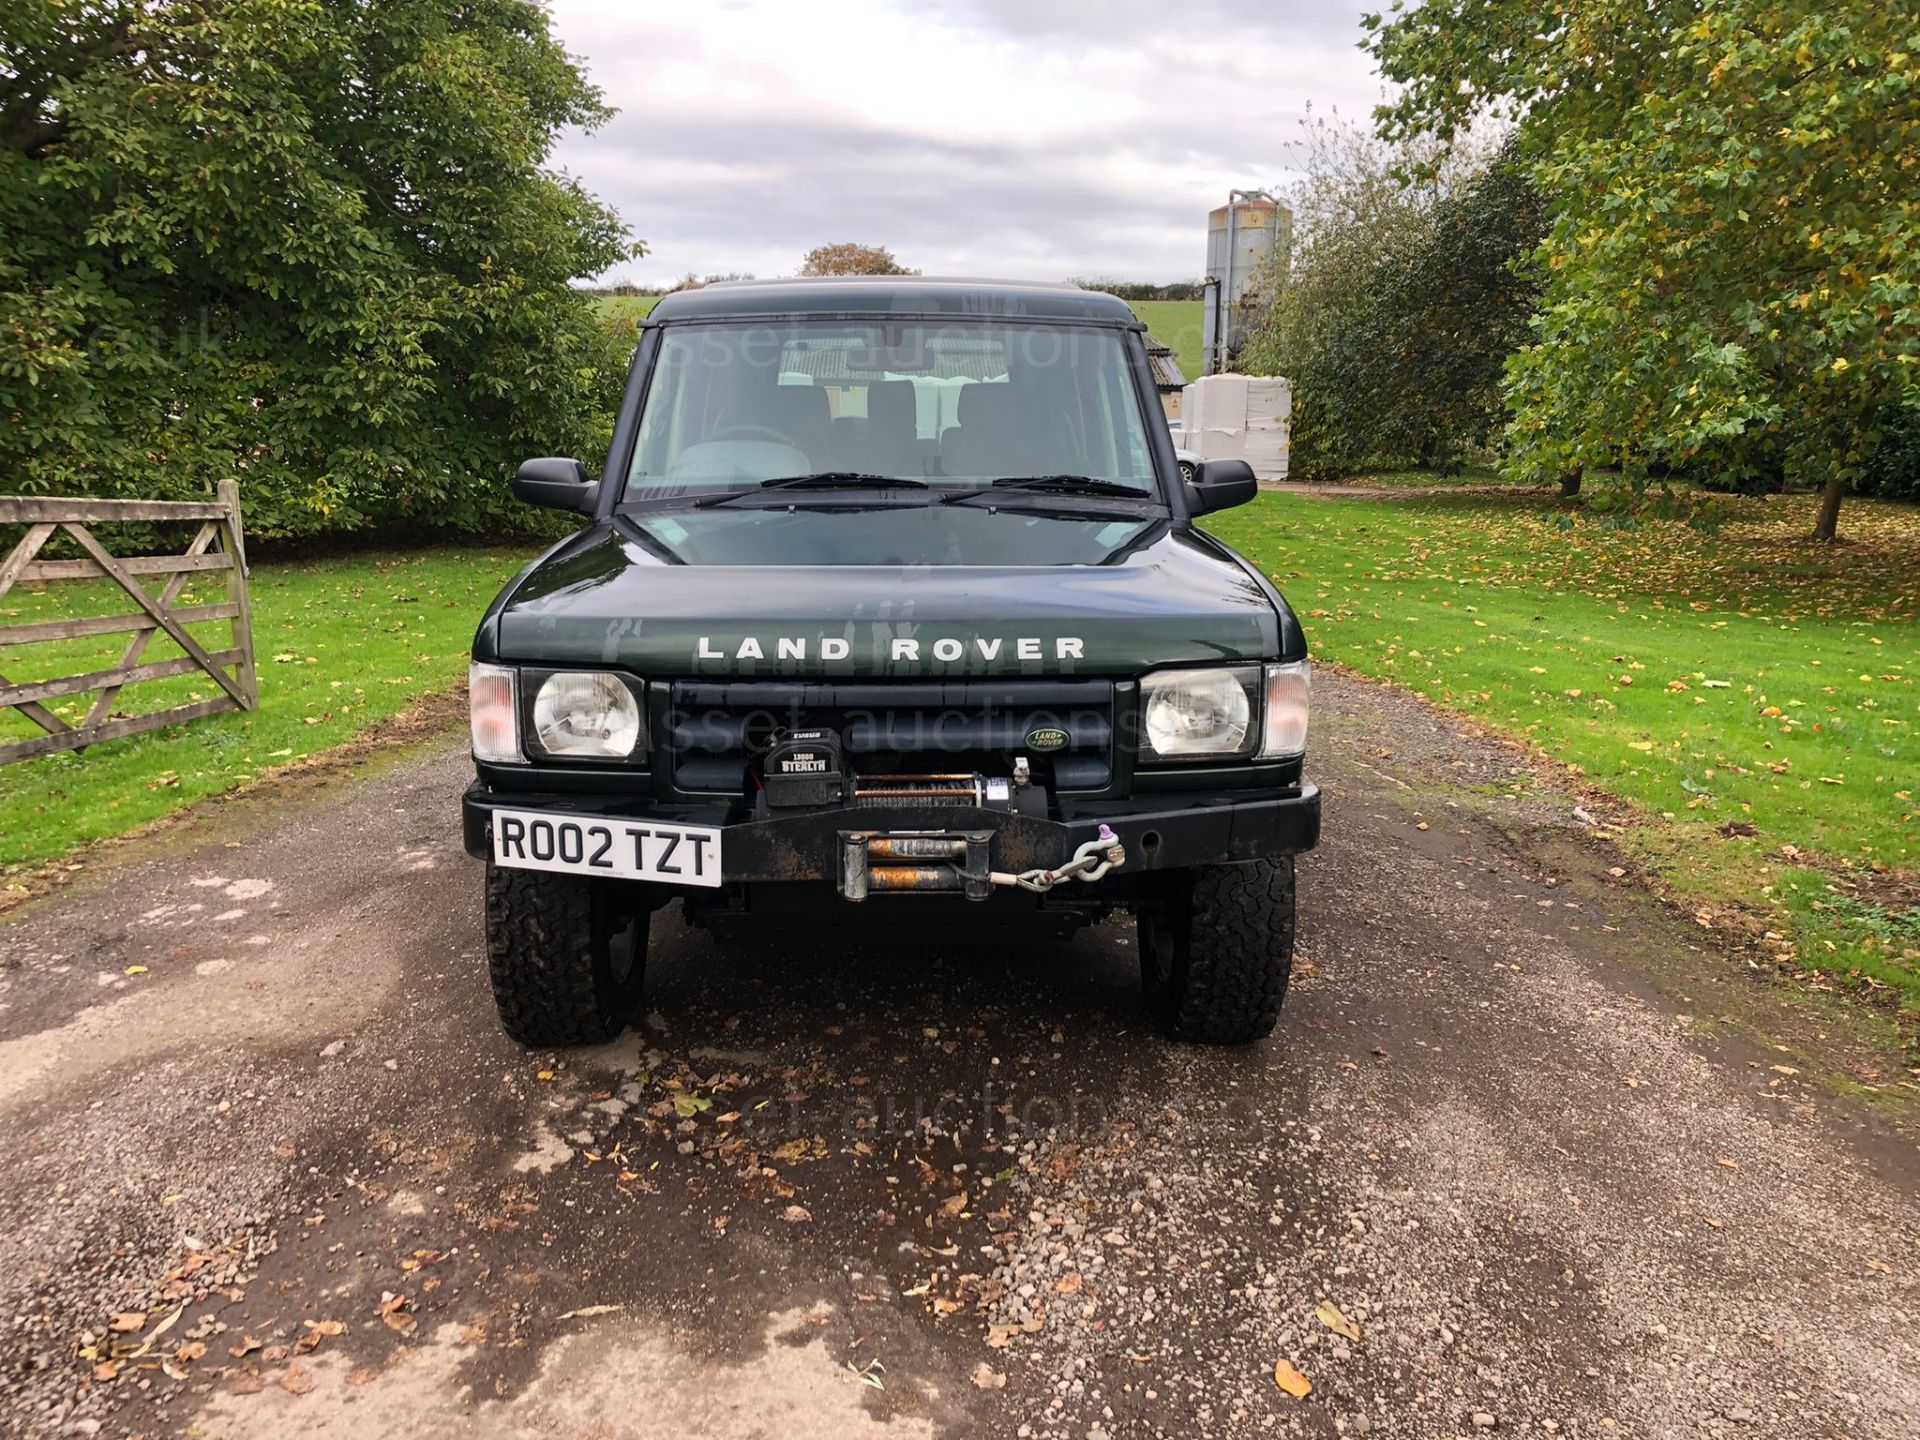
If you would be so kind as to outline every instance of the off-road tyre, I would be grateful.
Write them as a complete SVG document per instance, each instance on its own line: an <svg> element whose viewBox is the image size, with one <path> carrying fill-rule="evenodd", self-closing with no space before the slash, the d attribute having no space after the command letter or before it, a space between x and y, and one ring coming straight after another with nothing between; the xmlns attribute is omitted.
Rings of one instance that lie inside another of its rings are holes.
<svg viewBox="0 0 1920 1440"><path fill-rule="evenodd" d="M553 1048L604 1043L620 1034L639 1000L643 980L649 916L621 907L617 890L606 883L570 876L489 865L485 877L486 925L490 981L501 1024L508 1035L529 1048Z"/></svg>
<svg viewBox="0 0 1920 1440"><path fill-rule="evenodd" d="M1269 1035L1278 1021L1290 978L1295 927L1295 871L1292 857L1232 865L1209 866L1169 875L1158 899L1142 908L1137 925L1144 993L1149 1010L1168 1036L1181 1041L1210 1044L1247 1044Z"/></svg>

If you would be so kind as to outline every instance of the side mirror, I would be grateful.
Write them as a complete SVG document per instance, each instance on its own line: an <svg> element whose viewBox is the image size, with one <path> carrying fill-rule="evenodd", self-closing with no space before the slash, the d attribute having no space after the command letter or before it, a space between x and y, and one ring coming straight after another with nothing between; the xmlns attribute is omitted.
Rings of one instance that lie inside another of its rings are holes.
<svg viewBox="0 0 1920 1440"><path fill-rule="evenodd" d="M1258 482L1251 467L1245 460L1229 459L1215 459L1201 462L1192 481L1185 488L1191 515L1197 516L1244 504L1254 499L1258 492Z"/></svg>
<svg viewBox="0 0 1920 1440"><path fill-rule="evenodd" d="M525 461L519 467L512 481L513 494L522 501L535 506L593 514L597 506L599 486L589 479L584 466L574 458L542 457Z"/></svg>

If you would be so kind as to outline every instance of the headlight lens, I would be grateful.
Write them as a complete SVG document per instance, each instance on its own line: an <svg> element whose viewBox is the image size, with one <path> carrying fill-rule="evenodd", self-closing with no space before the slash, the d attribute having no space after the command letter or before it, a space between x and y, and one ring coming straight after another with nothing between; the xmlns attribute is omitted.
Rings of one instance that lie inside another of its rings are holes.
<svg viewBox="0 0 1920 1440"><path fill-rule="evenodd" d="M1304 660L1265 666L1265 709L1263 735L1259 759L1294 758L1303 755L1306 748L1311 688L1311 663Z"/></svg>
<svg viewBox="0 0 1920 1440"><path fill-rule="evenodd" d="M547 677L537 691L532 708L532 727L540 749L550 756L565 758L625 759L634 753L642 734L641 710L634 691L618 676L603 672L558 672Z"/></svg>
<svg viewBox="0 0 1920 1440"><path fill-rule="evenodd" d="M1148 675L1141 681L1143 722L1142 751L1145 758L1167 760L1232 757L1251 753L1256 740L1252 694L1258 684L1259 671L1250 667L1245 669L1214 668L1164 671Z"/></svg>
<svg viewBox="0 0 1920 1440"><path fill-rule="evenodd" d="M517 763L523 760L519 742L516 688L516 673L512 668L474 661L469 671L470 720L473 754L477 759L497 763Z"/></svg>

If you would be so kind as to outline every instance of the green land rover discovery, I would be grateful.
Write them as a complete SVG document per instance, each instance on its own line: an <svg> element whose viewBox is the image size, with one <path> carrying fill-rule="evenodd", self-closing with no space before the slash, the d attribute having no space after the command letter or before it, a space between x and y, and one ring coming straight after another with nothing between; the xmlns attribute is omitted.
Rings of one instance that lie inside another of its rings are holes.
<svg viewBox="0 0 1920 1440"><path fill-rule="evenodd" d="M475 781L464 797L464 844L484 865L491 982L505 1029L530 1046L601 1042L619 1032L639 1000L651 913L674 901L716 934L770 924L789 933L874 920L937 940L967 921L1058 935L1124 910L1136 917L1146 1003L1169 1035L1190 1041L1251 1042L1274 1027L1289 981L1295 921L1294 856L1317 843L1321 797L1303 773L1310 681L1304 637L1290 607L1256 568L1193 521L1256 494L1244 462L1204 461L1184 480L1154 392L1140 323L1118 298L1065 286L906 277L725 283L665 297L646 320L601 478L573 459L530 459L512 482L518 497L586 520L506 585L477 629L470 677Z"/></svg>

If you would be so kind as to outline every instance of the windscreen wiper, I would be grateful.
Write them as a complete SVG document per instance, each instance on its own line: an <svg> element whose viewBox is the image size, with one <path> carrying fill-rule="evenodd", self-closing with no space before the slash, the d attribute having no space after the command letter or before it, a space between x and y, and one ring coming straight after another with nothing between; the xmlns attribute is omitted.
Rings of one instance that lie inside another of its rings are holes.
<svg viewBox="0 0 1920 1440"><path fill-rule="evenodd" d="M1151 501L1156 498L1152 493L1135 486L1074 474L1050 474L1031 476L1012 476L993 479L985 488L971 488L953 492L943 497L941 503L952 504L981 500L996 501L1009 491L1025 490L1041 493L1122 497L1139 501Z"/></svg>
<svg viewBox="0 0 1920 1440"><path fill-rule="evenodd" d="M1137 486L1075 474L1028 475L999 477L991 482L991 489L1025 489L1121 496L1138 499L1152 499L1150 492Z"/></svg>
<svg viewBox="0 0 1920 1440"><path fill-rule="evenodd" d="M728 491L723 494L704 498L696 503L696 508L706 508L726 504L745 496L756 495L765 490L919 488L926 488L926 482L918 479L852 471L823 471L773 478L760 482L753 489Z"/></svg>

